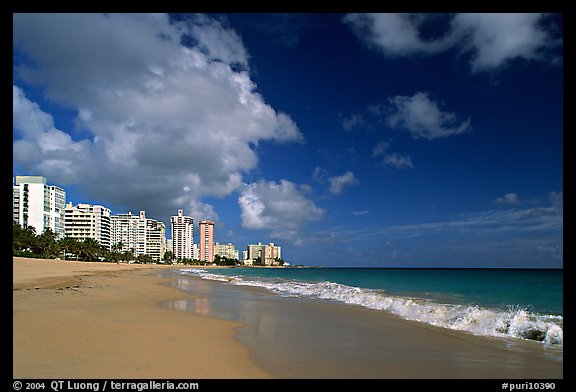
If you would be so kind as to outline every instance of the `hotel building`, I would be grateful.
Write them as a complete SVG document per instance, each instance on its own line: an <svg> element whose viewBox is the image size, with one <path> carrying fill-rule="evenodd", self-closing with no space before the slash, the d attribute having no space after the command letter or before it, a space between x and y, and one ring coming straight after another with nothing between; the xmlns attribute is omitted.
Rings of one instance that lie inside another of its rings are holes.
<svg viewBox="0 0 576 392"><path fill-rule="evenodd" d="M13 191L13 221L19 224L23 227L34 227L37 234L41 234L45 229L49 228L56 234L57 238L64 238L64 213L66 201L66 192L62 188L55 186L46 184L46 178L41 176L17 176L14 178Z"/></svg>
<svg viewBox="0 0 576 392"><path fill-rule="evenodd" d="M247 259L253 261L260 258L263 265L278 265L277 259L281 259L281 247L277 246L273 243L269 243L268 245L264 245L260 242L257 244L248 244L246 253Z"/></svg>
<svg viewBox="0 0 576 392"><path fill-rule="evenodd" d="M200 253L200 261L208 262L212 263L214 260L214 222L209 220L203 220L199 222L200 235L199 233Z"/></svg>
<svg viewBox="0 0 576 392"><path fill-rule="evenodd" d="M165 251L165 227L164 223L145 217L145 211L140 211L139 216L133 216L131 212L127 214L120 214L111 216L111 246L122 243L121 252L129 251L133 251L134 258L143 255L148 255L155 261L160 261L164 255Z"/></svg>
<svg viewBox="0 0 576 392"><path fill-rule="evenodd" d="M172 251L175 258L188 259L194 259L193 234L194 226L192 217L183 215L183 210L178 208L178 216L171 216L172 247Z"/></svg>
<svg viewBox="0 0 576 392"><path fill-rule="evenodd" d="M214 246L214 256L218 255L222 257L225 257L229 259L239 259L239 253L237 249L236 251L234 244L231 243L223 244L216 243Z"/></svg>
<svg viewBox="0 0 576 392"><path fill-rule="evenodd" d="M64 217L64 224L65 236L81 240L89 238L96 240L107 249L111 250L111 209L98 205L94 205L81 203L74 207L71 202L66 205Z"/></svg>

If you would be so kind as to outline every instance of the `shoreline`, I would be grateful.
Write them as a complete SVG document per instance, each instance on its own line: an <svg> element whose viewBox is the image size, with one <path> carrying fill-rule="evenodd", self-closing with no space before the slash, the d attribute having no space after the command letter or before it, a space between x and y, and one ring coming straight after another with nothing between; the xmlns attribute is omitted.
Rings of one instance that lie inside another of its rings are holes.
<svg viewBox="0 0 576 392"><path fill-rule="evenodd" d="M37 259L13 257L13 378L143 378L219 379L224 378L271 378L270 374L252 362L249 349L234 338L241 323L166 309L158 305L163 302L194 297L166 284L168 279L159 276L153 272L175 268L171 266L100 263Z"/></svg>
<svg viewBox="0 0 576 392"><path fill-rule="evenodd" d="M218 317L243 323L236 337L251 349L254 360L276 378L375 379L500 379L522 378L563 379L563 352L542 346L539 342L519 340L515 338L480 336L405 319L385 311L370 309L361 306L299 297L283 297L260 287L234 285L224 281L208 280L195 276L181 276L171 284L185 291L201 294L202 300L191 299L164 303L165 308Z"/></svg>
<svg viewBox="0 0 576 392"><path fill-rule="evenodd" d="M542 348L526 342L513 342L469 335L402 319L391 314L351 305L282 297L262 289L179 275L180 266L99 263L19 258L13 256L13 378L83 378L278 379L410 379L563 378L563 363L546 356Z"/></svg>

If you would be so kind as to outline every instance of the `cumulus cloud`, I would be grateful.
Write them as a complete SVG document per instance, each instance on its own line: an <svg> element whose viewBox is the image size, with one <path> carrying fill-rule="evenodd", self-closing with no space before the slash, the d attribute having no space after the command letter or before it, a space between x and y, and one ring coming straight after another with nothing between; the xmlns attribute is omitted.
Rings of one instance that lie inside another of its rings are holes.
<svg viewBox="0 0 576 392"><path fill-rule="evenodd" d="M300 187L290 181L282 180L280 182L259 180L258 182L244 185L238 200L241 211L242 227L249 229L259 229L266 230L281 238L293 237L306 223L319 220L324 216L325 211L304 195L310 190L306 187Z"/></svg>
<svg viewBox="0 0 576 392"><path fill-rule="evenodd" d="M560 46L560 39L554 36L554 32L544 27L542 21L546 18L546 14L528 13L469 13L443 17L436 14L349 14L344 17L344 22L348 24L363 42L390 57L402 57L418 55L431 55L454 49L468 57L472 71L490 71L503 66L517 58L528 60L550 60L548 52L556 47ZM440 33L436 36L426 37L426 32L434 29Z"/></svg>
<svg viewBox="0 0 576 392"><path fill-rule="evenodd" d="M429 98L428 94L424 92L418 92L412 96L396 96L389 99L390 104L393 112L387 118L389 125L393 128L403 128L409 131L414 139L423 138L429 140L444 138L449 136L471 132L470 120L459 121L454 113L443 111L439 108L439 104Z"/></svg>
<svg viewBox="0 0 576 392"><path fill-rule="evenodd" d="M31 172L46 175L56 184L80 183L91 197L118 205L147 210L149 216L166 219L181 207L216 217L211 206L201 203L204 196L225 196L241 189L243 175L258 166L258 158L255 147L260 141L301 142L304 137L289 115L274 110L257 91L249 75L249 57L238 35L218 21L204 15L195 15L176 21L163 14L13 14L13 51L30 60L15 66L16 84L14 88L14 161L25 166ZM84 139L75 141L68 133L55 129L52 117L21 92L20 83L40 87L47 99L76 113L76 124Z"/></svg>
<svg viewBox="0 0 576 392"><path fill-rule="evenodd" d="M90 175L90 170L82 173L74 169L84 164L83 160L91 157L94 146L92 142L87 140L74 141L69 134L55 128L53 117L45 112L35 103L29 100L20 88L13 86L13 121L14 127L21 130L22 138L14 141L13 146L14 160L27 166L36 168L50 178L56 178L64 182L74 182L80 180L83 175Z"/></svg>
<svg viewBox="0 0 576 392"><path fill-rule="evenodd" d="M518 194L514 193L508 193L495 199L495 203L503 205L516 205L521 204Z"/></svg>
<svg viewBox="0 0 576 392"><path fill-rule="evenodd" d="M334 176L329 178L330 185L329 189L330 193L335 194L339 194L343 192L345 188L350 186L357 185L359 182L352 171L348 171L342 175L338 176Z"/></svg>

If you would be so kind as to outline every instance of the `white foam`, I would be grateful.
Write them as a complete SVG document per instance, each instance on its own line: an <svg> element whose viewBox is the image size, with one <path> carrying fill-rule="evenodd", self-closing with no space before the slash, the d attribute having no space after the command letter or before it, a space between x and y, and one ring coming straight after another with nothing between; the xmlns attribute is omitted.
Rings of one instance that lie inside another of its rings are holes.
<svg viewBox="0 0 576 392"><path fill-rule="evenodd" d="M312 282L277 280L267 280L249 279L237 276L231 277L212 273L199 269L181 270L205 279L229 282L236 285L263 287L283 296L315 298L338 301L343 303L363 306L367 308L387 311L405 319L427 323L435 326L468 332L476 335L493 336L504 336L541 341L546 344L555 345L563 345L562 316L538 315L521 308L511 308L507 310L489 309L473 306L435 303L424 299L392 296L382 291L349 286L327 281L321 282Z"/></svg>

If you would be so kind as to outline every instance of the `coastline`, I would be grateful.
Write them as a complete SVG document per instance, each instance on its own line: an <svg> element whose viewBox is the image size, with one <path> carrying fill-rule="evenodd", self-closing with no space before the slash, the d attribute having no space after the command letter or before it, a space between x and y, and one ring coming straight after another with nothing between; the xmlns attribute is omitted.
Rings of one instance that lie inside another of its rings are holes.
<svg viewBox="0 0 576 392"><path fill-rule="evenodd" d="M167 280L153 272L174 267L157 265L135 265L32 259L13 257L13 378L183 378L217 379L222 378L271 378L270 374L259 367L251 359L249 349L234 339L240 323L162 308L158 303L181 298L189 299L193 296L165 284Z"/></svg>
<svg viewBox="0 0 576 392"><path fill-rule="evenodd" d="M299 378L312 379L467 379L563 379L563 354L561 350L545 347L541 343L514 338L480 336L405 319L385 311L370 309L361 306L299 297L281 296L261 287L235 285L223 280L211 280L192 275L179 275L170 284L183 290L200 295L201 299L170 301L161 305L170 309L222 318L243 323L236 337L251 349L256 362L276 378L287 379ZM173 274L167 270L163 275Z"/></svg>
<svg viewBox="0 0 576 392"><path fill-rule="evenodd" d="M405 320L388 313L345 304L281 297L262 288L241 286L177 274L181 266L93 263L15 258L13 258L13 378L23 378L226 379L441 379L559 379L563 378L563 361L553 357L537 344L474 336Z"/></svg>

